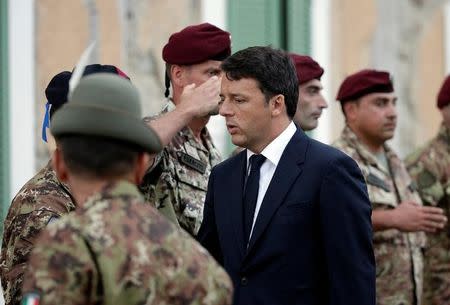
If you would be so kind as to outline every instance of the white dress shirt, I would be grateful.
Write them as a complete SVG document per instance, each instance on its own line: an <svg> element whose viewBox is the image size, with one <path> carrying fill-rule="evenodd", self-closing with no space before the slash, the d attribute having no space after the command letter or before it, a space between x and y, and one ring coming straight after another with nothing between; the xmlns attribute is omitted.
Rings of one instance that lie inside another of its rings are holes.
<svg viewBox="0 0 450 305"><path fill-rule="evenodd" d="M291 121L287 128L277 137L270 143L265 147L261 153L266 159L262 165L260 169L260 174L258 194L256 206L253 221L252 227L249 239L250 240L257 217L263 200L270 183L278 164L281 157L287 145L295 133L297 129L294 123ZM249 160L251 156L255 153L247 149L247 177L250 172L250 164Z"/></svg>

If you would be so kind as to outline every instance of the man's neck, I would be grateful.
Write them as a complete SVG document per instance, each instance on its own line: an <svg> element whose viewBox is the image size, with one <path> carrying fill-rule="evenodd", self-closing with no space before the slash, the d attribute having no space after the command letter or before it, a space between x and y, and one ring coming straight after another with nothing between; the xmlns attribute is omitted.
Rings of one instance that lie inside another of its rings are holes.
<svg viewBox="0 0 450 305"><path fill-rule="evenodd" d="M267 146L284 132L291 122L291 120L287 119L282 119L284 120L279 120L279 124L274 124L272 129L270 131L270 135L266 140L264 143L259 143L259 145L254 147L248 147L249 150L257 154L261 153Z"/></svg>
<svg viewBox="0 0 450 305"><path fill-rule="evenodd" d="M207 118L193 119L188 125L188 126L191 130L195 138L199 141L201 141L201 135L209 120L209 117Z"/></svg>
<svg viewBox="0 0 450 305"><path fill-rule="evenodd" d="M362 144L373 154L376 155L380 154L384 152L384 148L382 143L381 145L372 143L370 141L366 141L362 139L361 140Z"/></svg>
<svg viewBox="0 0 450 305"><path fill-rule="evenodd" d="M447 121L443 120L443 124L446 128L450 130L450 121Z"/></svg>
<svg viewBox="0 0 450 305"><path fill-rule="evenodd" d="M71 177L68 181L69 186L74 197L79 207L83 207L88 199L95 194L102 191L106 186L121 181L131 181L130 177L125 177L110 179L100 179L81 177Z"/></svg>
<svg viewBox="0 0 450 305"><path fill-rule="evenodd" d="M363 145L365 147L373 154L376 155L384 152L384 142L381 143L378 141L373 140L365 136L360 132L356 129L352 128L349 126L351 130L355 133L358 139Z"/></svg>

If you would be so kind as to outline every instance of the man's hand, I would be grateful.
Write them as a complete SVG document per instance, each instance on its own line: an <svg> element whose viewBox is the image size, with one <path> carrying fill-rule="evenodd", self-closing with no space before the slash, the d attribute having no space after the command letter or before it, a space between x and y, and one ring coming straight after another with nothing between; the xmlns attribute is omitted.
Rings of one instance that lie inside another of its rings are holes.
<svg viewBox="0 0 450 305"><path fill-rule="evenodd" d="M195 84L188 85L184 88L179 101L174 110L164 114L155 119L147 121L146 122L158 135L163 146L166 146L181 129L188 125L195 118L204 118L212 114L217 113L220 99L219 92L220 92L221 78L214 76L199 86L195 86Z"/></svg>
<svg viewBox="0 0 450 305"><path fill-rule="evenodd" d="M401 231L408 232L424 231L433 233L444 227L447 222L447 217L444 216L444 212L441 208L425 206L421 206L413 202L402 202L399 206L391 212L393 213L392 218L394 225L394 227Z"/></svg>
<svg viewBox="0 0 450 305"><path fill-rule="evenodd" d="M220 99L219 92L220 94L221 78L214 76L199 86L192 84L185 86L182 93L180 98L180 102L177 106L177 110L184 111L188 113L193 117L198 118L205 117L209 115L214 115L218 113L218 107Z"/></svg>

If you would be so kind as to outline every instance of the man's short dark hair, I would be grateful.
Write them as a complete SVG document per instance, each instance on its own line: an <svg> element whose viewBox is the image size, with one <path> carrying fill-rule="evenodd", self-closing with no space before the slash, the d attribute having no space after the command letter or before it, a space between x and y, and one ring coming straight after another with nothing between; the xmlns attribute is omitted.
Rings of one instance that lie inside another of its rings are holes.
<svg viewBox="0 0 450 305"><path fill-rule="evenodd" d="M56 139L61 150L65 162L69 170L77 175L92 178L119 178L131 172L140 152L144 151L140 147L123 141L103 137L80 135L64 135Z"/></svg>
<svg viewBox="0 0 450 305"><path fill-rule="evenodd" d="M290 118L294 117L296 111L298 99L298 81L295 68L289 56L286 52L268 47L257 46L247 48L236 53L224 60L220 66L229 80L239 80L243 78L251 78L257 81L261 90L265 96L267 103L274 95L281 94L284 96L287 113Z"/></svg>

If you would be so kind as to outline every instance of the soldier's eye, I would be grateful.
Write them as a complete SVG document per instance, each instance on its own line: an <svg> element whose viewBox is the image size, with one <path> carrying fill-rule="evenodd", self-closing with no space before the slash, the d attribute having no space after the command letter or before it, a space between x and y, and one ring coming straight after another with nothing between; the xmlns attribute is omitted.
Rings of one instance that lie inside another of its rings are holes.
<svg viewBox="0 0 450 305"><path fill-rule="evenodd" d="M219 75L220 73L220 71L216 70L212 70L208 71L208 74L210 77Z"/></svg>

